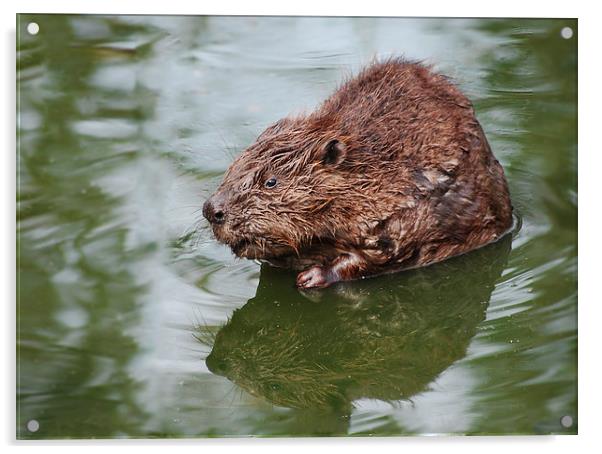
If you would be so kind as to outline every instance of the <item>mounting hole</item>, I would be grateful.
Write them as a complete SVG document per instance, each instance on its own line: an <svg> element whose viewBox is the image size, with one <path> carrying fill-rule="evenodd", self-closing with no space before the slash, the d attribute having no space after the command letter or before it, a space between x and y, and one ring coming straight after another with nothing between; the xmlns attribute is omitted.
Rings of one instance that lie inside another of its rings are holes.
<svg viewBox="0 0 602 454"><path fill-rule="evenodd" d="M568 40L569 39L571 39L573 35L573 31L571 27L563 27L561 31L561 37Z"/></svg>
<svg viewBox="0 0 602 454"><path fill-rule="evenodd" d="M564 428L568 428L572 427L573 423L573 418L569 415L565 415L560 419L560 423Z"/></svg>
<svg viewBox="0 0 602 454"><path fill-rule="evenodd" d="M33 433L38 431L40 426L38 421L34 419L27 421L27 426L26 426L28 431Z"/></svg>
<svg viewBox="0 0 602 454"><path fill-rule="evenodd" d="M31 35L37 35L40 29L39 25L35 22L32 22L27 25L27 32Z"/></svg>

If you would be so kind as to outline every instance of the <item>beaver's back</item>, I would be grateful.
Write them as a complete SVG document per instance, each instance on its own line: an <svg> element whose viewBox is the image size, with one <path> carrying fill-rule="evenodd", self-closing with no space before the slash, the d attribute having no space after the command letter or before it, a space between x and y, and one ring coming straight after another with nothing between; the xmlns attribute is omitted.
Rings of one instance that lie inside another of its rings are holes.
<svg viewBox="0 0 602 454"><path fill-rule="evenodd" d="M333 122L332 128L358 138L365 150L375 154L374 160L393 155L402 159L414 159L425 164L437 164L449 167L455 167L454 163L444 163L445 159L460 159L463 151L470 149L472 137L480 133L471 102L445 77L432 72L426 67L417 63L411 63L398 59L392 59L369 66L356 77L343 84L313 115L329 123Z"/></svg>

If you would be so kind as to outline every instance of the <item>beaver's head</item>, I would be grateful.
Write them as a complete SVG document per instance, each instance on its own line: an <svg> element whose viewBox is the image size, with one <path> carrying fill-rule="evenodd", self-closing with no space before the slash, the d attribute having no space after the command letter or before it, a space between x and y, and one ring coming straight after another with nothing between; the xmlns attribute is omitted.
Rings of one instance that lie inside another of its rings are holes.
<svg viewBox="0 0 602 454"><path fill-rule="evenodd" d="M313 120L306 118L280 120L262 133L254 144L247 149L232 163L218 189L203 205L203 214L210 223L217 240L231 247L234 253L240 257L266 259L295 254L314 241L321 241L333 237L338 225L349 220L349 205L345 200L345 195L351 194L349 176L353 171L353 163L349 158L351 137L344 135L318 120Z"/></svg>

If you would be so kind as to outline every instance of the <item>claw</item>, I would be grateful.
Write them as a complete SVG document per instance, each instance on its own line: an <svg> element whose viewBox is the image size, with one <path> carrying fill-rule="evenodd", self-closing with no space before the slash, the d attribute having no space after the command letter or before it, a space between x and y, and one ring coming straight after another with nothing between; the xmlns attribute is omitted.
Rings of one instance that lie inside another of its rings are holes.
<svg viewBox="0 0 602 454"><path fill-rule="evenodd" d="M314 265L309 269L298 274L296 281L296 286L303 289L316 288L321 288L326 287L331 284L328 279L328 274L326 270L322 266L318 265Z"/></svg>

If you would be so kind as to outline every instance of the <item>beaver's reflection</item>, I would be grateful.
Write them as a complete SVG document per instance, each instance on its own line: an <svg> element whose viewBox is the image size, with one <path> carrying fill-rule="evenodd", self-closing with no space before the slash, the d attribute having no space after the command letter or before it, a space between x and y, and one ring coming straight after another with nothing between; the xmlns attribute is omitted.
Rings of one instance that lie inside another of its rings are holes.
<svg viewBox="0 0 602 454"><path fill-rule="evenodd" d="M322 408L347 413L355 399L371 398L391 401L408 398L424 390L439 374L464 355L477 326L484 318L487 305L496 281L503 270L510 248L511 240L508 236L501 241L466 255L430 267L344 285L306 296L289 287L290 279L280 271L266 266L262 268L260 283L255 297L234 313L231 319L217 334L213 348L205 363L211 371L225 377L255 395L262 396L278 406L297 408Z"/></svg>

